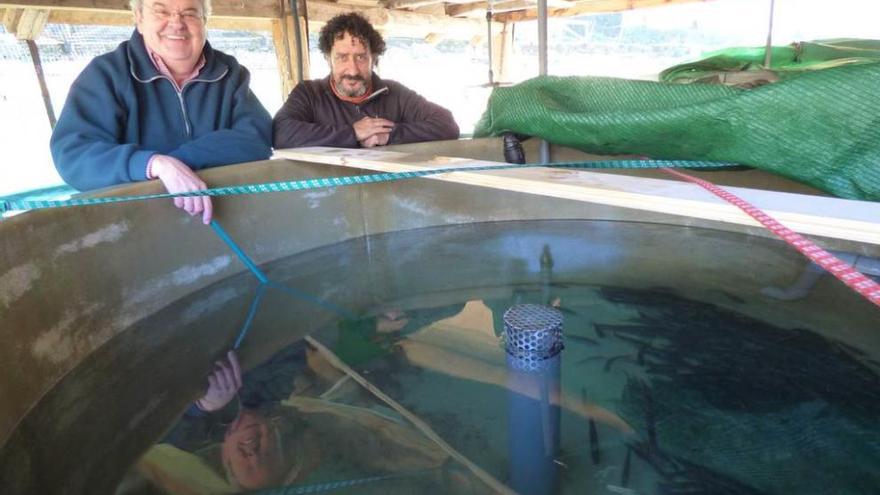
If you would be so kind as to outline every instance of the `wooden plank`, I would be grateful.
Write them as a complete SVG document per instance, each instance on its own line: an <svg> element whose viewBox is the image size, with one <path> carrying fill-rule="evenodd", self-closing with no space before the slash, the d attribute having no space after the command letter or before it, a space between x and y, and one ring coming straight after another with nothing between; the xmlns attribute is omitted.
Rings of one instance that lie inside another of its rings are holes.
<svg viewBox="0 0 880 495"><path fill-rule="evenodd" d="M479 19L463 19L434 14L388 9L379 6L369 7L374 0L352 0L347 4L319 1L307 2L310 29L319 29L328 20L338 14L354 11L361 12L381 31L398 36L423 38L432 33L441 33L446 38L466 40L485 32L485 22ZM50 21L77 24L93 24L124 25L130 23L131 14L127 0L0 0L0 9L38 8L51 10ZM213 0L213 13L209 19L209 26L223 29L272 30L271 20L281 19L282 3L278 0ZM500 31L503 25L497 22L493 29Z"/></svg>
<svg viewBox="0 0 880 495"><path fill-rule="evenodd" d="M134 25L134 19L131 11L117 12L95 11L53 10L52 10L50 13L48 22L58 24L89 25L106 25L110 26L123 25Z"/></svg>
<svg viewBox="0 0 880 495"><path fill-rule="evenodd" d="M462 24L454 21L471 21L472 19L449 19L445 17L398 10L383 9L375 0L348 0L347 4L332 2L308 2L310 20L318 26L329 20L328 12L338 13L356 10L373 16L383 30L397 34L398 28L404 31L399 35L422 37L430 31L428 24L440 22L432 31L444 32L444 36L465 39L472 37L475 26L466 23ZM129 13L128 0L0 0L0 9L45 9L58 10L91 12L120 13ZM219 19L277 19L281 17L281 3L276 0L213 0L212 24L219 27ZM710 0L585 0L570 6L549 8L549 16L572 16L596 12L612 12L639 8ZM464 0L450 0L450 4L461 3L463 7L449 6L453 15L478 15L486 10L487 2L468 2ZM503 22L516 22L536 18L535 8L499 14L495 20ZM417 6L435 4L438 0L391 0L386 4L401 8L413 8ZM531 2L527 0L510 0L510 8L526 7ZM506 10L503 2L498 2L495 11ZM265 30L272 28L261 25L260 29ZM568 0L551 0L551 7L554 1L564 2ZM391 13L383 16L380 11ZM116 24L122 21L112 20ZM415 29L420 24L422 29Z"/></svg>
<svg viewBox="0 0 880 495"><path fill-rule="evenodd" d="M369 20L374 27L387 33L392 33L396 36L423 38L432 33L441 33L445 38L456 39L468 39L485 34L486 28L485 21L474 19L453 18L445 16L398 10L390 10L382 8L359 8L352 5L320 1L307 1L309 23L311 29L318 29L329 20L337 15L350 12L357 11ZM502 23L493 23L493 30L500 32L503 27Z"/></svg>
<svg viewBox="0 0 880 495"><path fill-rule="evenodd" d="M8 8L41 8L64 9L100 10L107 11L119 11L121 10L130 11L127 0L10 0L0 0L0 6Z"/></svg>
<svg viewBox="0 0 880 495"><path fill-rule="evenodd" d="M284 22L280 19L272 21L273 42L275 47L281 81L281 89L284 101L298 82L297 73L298 69L294 25L292 16L286 14ZM302 80L309 79L309 62L308 41L306 35L306 24L304 18L300 17L299 21L303 39L303 44L301 52L303 71Z"/></svg>
<svg viewBox="0 0 880 495"><path fill-rule="evenodd" d="M516 495L516 493L455 449L438 435L426 422L386 394L350 367L339 357L322 344L310 336L306 336L305 340L322 354L322 355L331 365L340 370L389 406L413 425L429 439L435 443L447 454L469 470L488 487L495 493L503 495Z"/></svg>
<svg viewBox="0 0 880 495"><path fill-rule="evenodd" d="M309 37L309 29L305 17L299 16L299 22L302 40L301 51L298 56L302 59L302 69L303 73L301 79L306 80L310 78L310 64ZM291 41L291 53L295 53L295 41L292 29L293 23L292 18L288 17L288 31ZM296 70L296 65L294 65L294 69Z"/></svg>
<svg viewBox="0 0 880 495"><path fill-rule="evenodd" d="M458 17L475 17L484 16L489 3L485 1L480 1L453 5L449 5L446 10L447 15ZM501 0L496 2L492 2L492 9L495 14L518 11L526 9L535 9L537 4L537 0ZM548 8L563 9L570 8L576 6L576 2L565 0L547 0Z"/></svg>
<svg viewBox="0 0 880 495"><path fill-rule="evenodd" d="M736 207L694 185L676 180L659 180L576 170L536 167L524 169L478 172L457 172L429 177L431 179L626 208L669 214L748 226L760 226L757 222ZM804 234L880 245L880 203L868 202L732 187L724 188L760 208L794 231ZM427 161L413 162L407 153L374 150L313 147L275 151L274 157L386 172L406 172L426 169L477 166L493 163L460 158L439 156Z"/></svg>
<svg viewBox="0 0 880 495"><path fill-rule="evenodd" d="M385 6L377 0L346 0L346 4L357 6L361 8L384 8Z"/></svg>
<svg viewBox="0 0 880 495"><path fill-rule="evenodd" d="M493 34L492 46L493 52L493 70L495 82L504 82L509 80L510 67L513 45L513 24L505 23L501 32L497 32Z"/></svg>
<svg viewBox="0 0 880 495"><path fill-rule="evenodd" d="M417 7L410 9L412 11L418 13L434 15L444 16L446 15L444 3L440 2L434 4Z"/></svg>
<svg viewBox="0 0 880 495"><path fill-rule="evenodd" d="M484 16L489 2L480 2L472 2L446 5L446 14L455 17L478 17L481 12ZM496 14L507 12L493 2L493 12ZM525 4L522 8L533 7L535 4L528 0L521 0L521 3Z"/></svg>
<svg viewBox="0 0 880 495"><path fill-rule="evenodd" d="M403 8L408 9L412 9L429 5L445 3L442 0L388 0L384 2L385 8L394 9Z"/></svg>
<svg viewBox="0 0 880 495"><path fill-rule="evenodd" d="M282 95L282 101L286 100L295 85L295 79L293 73L295 70L295 64L291 57L293 53L289 48L289 40L287 27L281 19L272 20L272 35L280 80L280 88Z"/></svg>
<svg viewBox="0 0 880 495"><path fill-rule="evenodd" d="M688 3L712 1L710 0L584 0L571 7L563 8L548 8L548 17L566 17L582 15L591 13L616 12L637 9ZM536 7L530 9L500 14L496 17L498 21L511 22L518 22L537 19Z"/></svg>
<svg viewBox="0 0 880 495"><path fill-rule="evenodd" d="M272 32L272 22L276 19L256 17L220 17L212 15L208 20L207 24L208 28L213 29L253 31L259 31Z"/></svg>
<svg viewBox="0 0 880 495"><path fill-rule="evenodd" d="M60 24L89 25L127 25L134 26L134 20L131 11L108 12L100 11L51 10L48 22ZM211 16L208 21L208 27L214 29L256 31L272 31L272 20L260 18L227 18Z"/></svg>
<svg viewBox="0 0 880 495"><path fill-rule="evenodd" d="M103 11L106 12L130 12L128 0L0 0L0 7L7 8L46 8L62 10ZM211 17L256 18L261 18L265 19L280 18L280 3L276 0L212 0L213 13Z"/></svg>
<svg viewBox="0 0 880 495"><path fill-rule="evenodd" d="M44 9L26 9L23 10L13 31L18 40L34 40L38 38L42 32L49 17L49 11Z"/></svg>
<svg viewBox="0 0 880 495"><path fill-rule="evenodd" d="M11 8L5 10L2 20L4 28L6 31L14 35L20 18L23 12L23 9Z"/></svg>

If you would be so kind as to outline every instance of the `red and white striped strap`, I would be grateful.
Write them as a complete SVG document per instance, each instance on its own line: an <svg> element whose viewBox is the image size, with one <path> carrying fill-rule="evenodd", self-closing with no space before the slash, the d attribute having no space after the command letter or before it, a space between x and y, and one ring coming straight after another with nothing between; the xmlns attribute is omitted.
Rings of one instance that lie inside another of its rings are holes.
<svg viewBox="0 0 880 495"><path fill-rule="evenodd" d="M750 203L712 183L670 168L662 168L665 172L698 185L734 205L738 207L797 250L840 280L848 286L874 304L880 307L880 285L855 269L851 266L797 233L786 227Z"/></svg>

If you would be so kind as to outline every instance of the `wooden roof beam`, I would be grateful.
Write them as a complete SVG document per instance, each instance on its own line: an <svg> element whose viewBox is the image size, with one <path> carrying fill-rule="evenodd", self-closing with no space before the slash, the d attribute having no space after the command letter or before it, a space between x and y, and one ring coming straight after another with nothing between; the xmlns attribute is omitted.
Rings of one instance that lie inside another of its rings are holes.
<svg viewBox="0 0 880 495"><path fill-rule="evenodd" d="M636 9L688 3L713 1L711 0L582 0L571 7L563 8L548 8L548 17L568 17L596 13L617 12ZM499 14L495 17L497 21L508 22L517 22L533 20L537 19L537 8L530 8L526 10Z"/></svg>
<svg viewBox="0 0 880 495"><path fill-rule="evenodd" d="M39 37L49 17L49 11L36 9L6 9L3 14L2 21L7 32L15 35L18 40L33 40Z"/></svg>
<svg viewBox="0 0 880 495"><path fill-rule="evenodd" d="M345 0L347 4L356 6L362 8L370 8L383 7L384 5L378 0ZM305 1L307 4L307 0L302 0Z"/></svg>
<svg viewBox="0 0 880 495"><path fill-rule="evenodd" d="M413 12L427 14L443 16L447 16L445 9L445 3L441 2L435 4L418 7L413 8L408 10Z"/></svg>
<svg viewBox="0 0 880 495"><path fill-rule="evenodd" d="M391 9L413 9L430 5L442 4L445 0L387 0L383 2L385 7Z"/></svg>
<svg viewBox="0 0 880 495"><path fill-rule="evenodd" d="M474 2L456 4L448 4L446 8L447 15L454 17L484 17L488 6L488 2L482 1ZM511 10L519 10L528 8L532 8L536 6L535 0L512 0L508 1L493 2L493 13L496 14L510 11Z"/></svg>
<svg viewBox="0 0 880 495"><path fill-rule="evenodd" d="M343 4L316 0L307 2L310 28L318 28L335 15L355 11L362 13L378 29L395 35L423 38L432 33L442 33L445 38L468 40L485 32L486 26L484 20L455 18L449 16L399 10L391 10L380 7L365 7L361 5ZM0 0L0 9L50 9L49 22L81 24L101 24L120 25L133 24L127 0ZM215 28L272 30L271 20L280 18L280 0L212 0L213 12L208 24ZM494 23L492 29L500 31L504 25L500 23ZM371 0L352 0L362 2Z"/></svg>
<svg viewBox="0 0 880 495"><path fill-rule="evenodd" d="M128 0L0 0L0 8L48 9L57 10L119 13L122 12L130 12ZM276 0L212 0L213 13L211 18L252 18L273 19L280 18L280 2Z"/></svg>
<svg viewBox="0 0 880 495"><path fill-rule="evenodd" d="M485 20L458 18L399 10L391 10L383 8L373 8L365 9L343 4L320 1L307 1L309 29L318 29L331 18L339 14L350 12L356 10L370 21L373 26L379 30L399 36L424 38L432 33L442 33L444 38L455 39L470 39L484 34L486 30ZM495 22L492 29L500 31L504 26L500 23Z"/></svg>
<svg viewBox="0 0 880 495"><path fill-rule="evenodd" d="M484 17L489 4L487 1L481 1L454 5L448 5L446 9L447 15L455 17ZM492 2L492 10L495 15L503 13L536 8L537 0L503 0ZM548 0L548 7L560 9L575 7L578 3L568 0Z"/></svg>
<svg viewBox="0 0 880 495"><path fill-rule="evenodd" d="M87 25L134 26L134 20L130 11L121 12L61 10L52 10L49 15L48 23L61 24ZM208 27L212 29L242 30L255 31L272 31L272 20L261 18L240 18L211 16L208 22Z"/></svg>

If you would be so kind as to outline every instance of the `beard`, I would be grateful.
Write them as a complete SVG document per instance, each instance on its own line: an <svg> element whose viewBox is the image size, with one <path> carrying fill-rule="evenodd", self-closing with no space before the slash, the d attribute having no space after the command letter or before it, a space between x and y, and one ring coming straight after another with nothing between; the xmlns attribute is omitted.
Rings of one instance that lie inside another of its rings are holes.
<svg viewBox="0 0 880 495"><path fill-rule="evenodd" d="M365 94L367 87L365 79L360 76L344 76L334 81L335 88L338 94L350 97L359 97ZM345 81L359 81L361 84L357 88L350 89L344 85Z"/></svg>

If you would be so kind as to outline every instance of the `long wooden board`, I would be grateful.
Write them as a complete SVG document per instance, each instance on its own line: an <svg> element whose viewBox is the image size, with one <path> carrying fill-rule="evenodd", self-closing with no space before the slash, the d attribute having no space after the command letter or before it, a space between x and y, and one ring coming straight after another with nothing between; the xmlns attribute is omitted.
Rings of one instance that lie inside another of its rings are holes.
<svg viewBox="0 0 880 495"><path fill-rule="evenodd" d="M607 174L588 171L536 167L526 169L448 173L429 177L431 179L546 196L697 218L721 222L752 226L760 225L740 210L695 185L674 180L662 180ZM725 188L760 208L793 230L805 234L880 245L880 203L848 200L734 187ZM461 158L440 156L414 161L413 154L371 149L351 149L312 147L276 151L273 157L386 172L402 172L438 168L479 166L494 163Z"/></svg>

